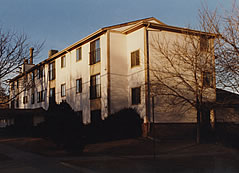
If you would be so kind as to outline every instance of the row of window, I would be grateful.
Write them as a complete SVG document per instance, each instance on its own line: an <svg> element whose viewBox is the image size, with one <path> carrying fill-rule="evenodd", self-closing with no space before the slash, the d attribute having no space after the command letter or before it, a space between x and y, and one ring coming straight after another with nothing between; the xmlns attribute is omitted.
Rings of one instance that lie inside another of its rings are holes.
<svg viewBox="0 0 239 173"><path fill-rule="evenodd" d="M90 97L91 99L100 98L100 74L92 76L91 75L90 86ZM82 91L82 78L76 80L76 93L81 93ZM45 101L44 95L44 91L40 91L42 92L37 92L37 103ZM65 97L66 95L66 83L65 83L61 85L61 97ZM55 88L50 88L50 98L52 98L55 93ZM24 96L23 99L23 104L24 104L28 103L28 99L27 96ZM34 98L34 93L32 93L31 98L31 103L34 104L35 96Z"/></svg>
<svg viewBox="0 0 239 173"><path fill-rule="evenodd" d="M141 103L141 89L140 87L136 87L131 89L131 94L132 100L131 98L132 104L132 105L136 105ZM92 86L91 85L90 92L90 97L91 99L100 98L100 84ZM37 92L37 103L44 102L45 100L45 93L43 90L39 92ZM67 85L63 84L61 86L61 95L62 97L66 96L66 86ZM50 91L50 99L54 98L55 96L55 88L51 88ZM31 95L31 104L34 104L35 102L35 95L33 92ZM23 104L27 104L28 102L28 96L24 96L23 99ZM19 98L17 98L16 101L16 106L18 109L19 105ZM96 75L95 77L96 83L97 83ZM81 88L79 82L79 89ZM77 91L80 92L80 90ZM81 80L76 80L79 81Z"/></svg>
<svg viewBox="0 0 239 173"><path fill-rule="evenodd" d="M42 91L38 92L37 93L37 103L44 102L45 100L45 94L43 89ZM31 104L34 104L35 102L35 95L33 92L31 95ZM23 96L23 104L27 104L28 102L28 96ZM16 106L18 109L19 105L19 98L17 98L16 101Z"/></svg>
<svg viewBox="0 0 239 173"><path fill-rule="evenodd" d="M100 61L100 49L99 40L97 40L91 43L91 47L92 51L90 51L90 64L94 64ZM131 67L138 66L140 65L139 50L138 50L131 53ZM49 75L49 79L50 81L55 79L56 75L55 62L51 62L49 65L49 72L48 70ZM45 66L42 66L38 68L36 77L39 79L43 78L45 74L44 67ZM80 48L76 50L77 54L77 56L76 57L78 62L80 60L82 56L81 53L81 48ZM66 66L66 58L67 57L63 56L61 58L61 66L62 68ZM31 80L34 81L35 79L35 75L34 71L30 74L31 76ZM26 84L28 82L27 75L25 75L24 78L24 83ZM16 83L16 87L19 88L19 82L17 79ZM14 89L14 82L12 82L12 84L11 88Z"/></svg>
<svg viewBox="0 0 239 173"><path fill-rule="evenodd" d="M101 58L100 53L100 39L98 39L90 43L90 50L89 54L90 60L90 65L94 64L98 62L100 62ZM78 61L82 59L82 49L81 47L77 49L76 50L76 61ZM66 67L66 57L65 55L61 57L61 68L62 68Z"/></svg>

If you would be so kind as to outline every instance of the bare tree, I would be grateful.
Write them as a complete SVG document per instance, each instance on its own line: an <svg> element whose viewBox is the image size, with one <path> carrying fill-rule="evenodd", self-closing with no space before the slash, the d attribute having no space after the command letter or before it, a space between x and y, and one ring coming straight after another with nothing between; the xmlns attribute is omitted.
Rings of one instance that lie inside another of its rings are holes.
<svg viewBox="0 0 239 173"><path fill-rule="evenodd" d="M216 63L217 85L218 87L232 91L239 94L239 35L239 9L238 5L235 0L230 10L225 10L222 8L220 8L221 13L219 13L217 9L210 11L206 4L203 4L202 8L199 12L200 19L202 28L205 31L214 33L219 36L215 39L215 51Z"/></svg>
<svg viewBox="0 0 239 173"><path fill-rule="evenodd" d="M179 112L182 111L185 113L195 110L195 115L197 122L197 143L199 143L202 135L203 130L208 130L210 126L210 111L212 108L212 104L215 100L216 97L215 92L215 87L214 54L213 43L214 35L207 33L202 33L197 31L189 30L176 35L174 38L162 33L152 34L150 48L152 52L150 58L152 59L150 63L152 94L161 101L160 107L163 108L162 112L171 111L181 116ZM211 122L213 122L213 116L211 116Z"/></svg>
<svg viewBox="0 0 239 173"><path fill-rule="evenodd" d="M36 57L39 53L43 45L43 43L30 43L29 38L24 34L19 33L12 31L6 31L2 28L0 28L0 82L1 92L6 93L4 94L8 93L9 87L8 79L15 77L21 70L21 67L25 58L25 60L29 59L29 51L30 47L34 47L34 54ZM4 99L0 104L3 104L9 101L9 100Z"/></svg>

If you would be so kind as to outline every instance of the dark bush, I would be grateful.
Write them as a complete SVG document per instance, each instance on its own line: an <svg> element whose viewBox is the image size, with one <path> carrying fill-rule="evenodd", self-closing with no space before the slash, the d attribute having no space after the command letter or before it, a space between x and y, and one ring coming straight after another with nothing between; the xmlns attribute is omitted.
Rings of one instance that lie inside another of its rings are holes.
<svg viewBox="0 0 239 173"><path fill-rule="evenodd" d="M129 108L127 108L113 114L108 117L104 120L102 120L96 123L93 123L89 125L87 125L86 130L88 133L87 137L88 141L92 143L93 142L106 141L113 140L130 138L134 137L138 137L142 135L142 122L143 122L136 110Z"/></svg>
<svg viewBox="0 0 239 173"><path fill-rule="evenodd" d="M45 137L47 137L54 141L56 144L70 150L77 150L81 151L83 148L85 143L83 138L83 125L81 117L78 117L76 114L66 102L62 102L61 104L57 105L54 106L54 109L51 107L48 111L47 115L46 120L42 125L41 123L42 129L42 131Z"/></svg>
<svg viewBox="0 0 239 173"><path fill-rule="evenodd" d="M84 125L82 121L82 117L78 116L77 115L66 102L62 102L62 103L53 107L49 108L45 122L40 125L42 135L52 140L59 146L61 146L69 150L75 150L82 151L85 144L106 141L136 137L141 136L142 132L141 125L142 127L142 121L139 115L136 110L132 109L124 109L118 112L113 114L104 120L98 119L90 124Z"/></svg>

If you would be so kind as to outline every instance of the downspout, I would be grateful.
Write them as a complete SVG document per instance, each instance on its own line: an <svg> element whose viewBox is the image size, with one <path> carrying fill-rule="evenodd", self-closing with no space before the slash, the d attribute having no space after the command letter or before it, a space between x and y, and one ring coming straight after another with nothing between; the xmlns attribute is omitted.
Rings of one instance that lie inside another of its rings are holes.
<svg viewBox="0 0 239 173"><path fill-rule="evenodd" d="M110 32L108 29L107 34L107 105L108 117L111 113L111 96L110 89L111 85L110 80Z"/></svg>
<svg viewBox="0 0 239 173"><path fill-rule="evenodd" d="M149 48L148 33L148 28L150 24L148 23L147 27L146 28L146 49L147 69L146 71L147 75L147 110L146 108L147 112L147 125L148 123L147 127L148 125L147 130L147 136L150 130L150 126L151 110L150 95L151 91L150 93L150 78L149 63Z"/></svg>

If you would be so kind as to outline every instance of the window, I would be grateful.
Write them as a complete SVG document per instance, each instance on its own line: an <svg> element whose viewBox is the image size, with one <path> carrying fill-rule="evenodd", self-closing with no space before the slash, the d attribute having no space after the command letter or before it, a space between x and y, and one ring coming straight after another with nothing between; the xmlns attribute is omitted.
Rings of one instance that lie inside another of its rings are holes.
<svg viewBox="0 0 239 173"><path fill-rule="evenodd" d="M131 52L131 67L137 66L140 65L139 51L138 49L137 51Z"/></svg>
<svg viewBox="0 0 239 173"><path fill-rule="evenodd" d="M81 79L77 79L76 82L76 93L81 93L82 91L82 79L80 78Z"/></svg>
<svg viewBox="0 0 239 173"><path fill-rule="evenodd" d="M55 88L50 88L49 97L51 103L55 102Z"/></svg>
<svg viewBox="0 0 239 173"><path fill-rule="evenodd" d="M45 99L44 90L43 90L39 92L37 92L37 102L39 103L44 101Z"/></svg>
<svg viewBox="0 0 239 173"><path fill-rule="evenodd" d="M41 102L41 95L40 97L41 93L39 92L37 92L37 101L38 103Z"/></svg>
<svg viewBox="0 0 239 173"><path fill-rule="evenodd" d="M15 103L15 102L16 101L12 100L10 105L11 109L14 109Z"/></svg>
<svg viewBox="0 0 239 173"><path fill-rule="evenodd" d="M11 85L11 90L14 90L14 86L15 84L14 83L16 82L12 82Z"/></svg>
<svg viewBox="0 0 239 173"><path fill-rule="evenodd" d="M16 108L19 108L19 98L17 98L16 101Z"/></svg>
<svg viewBox="0 0 239 173"><path fill-rule="evenodd" d="M16 83L16 87L19 88L19 80L17 80Z"/></svg>
<svg viewBox="0 0 239 173"><path fill-rule="evenodd" d="M27 96L24 96L23 99L23 104L24 104L28 103L28 99Z"/></svg>
<svg viewBox="0 0 239 173"><path fill-rule="evenodd" d="M77 49L76 50L76 61L78 61L82 59L82 48L81 47Z"/></svg>
<svg viewBox="0 0 239 173"><path fill-rule="evenodd" d="M100 62L101 57L100 56L100 39L98 39L90 43L90 65L94 64L98 62Z"/></svg>
<svg viewBox="0 0 239 173"><path fill-rule="evenodd" d="M62 84L61 87L61 97L67 96L66 95L66 84Z"/></svg>
<svg viewBox="0 0 239 173"><path fill-rule="evenodd" d="M210 72L203 72L203 86L208 87L212 87L213 85L213 74Z"/></svg>
<svg viewBox="0 0 239 173"><path fill-rule="evenodd" d="M55 62L53 62L49 64L49 80L54 80L55 78Z"/></svg>
<svg viewBox="0 0 239 173"><path fill-rule="evenodd" d="M61 68L65 67L66 65L66 56L62 56L61 59Z"/></svg>
<svg viewBox="0 0 239 173"><path fill-rule="evenodd" d="M38 78L39 79L44 77L44 66L40 66L42 67L39 67L38 72L38 76L37 74Z"/></svg>
<svg viewBox="0 0 239 173"><path fill-rule="evenodd" d="M45 101L45 97L44 90L42 90L41 93L41 101Z"/></svg>
<svg viewBox="0 0 239 173"><path fill-rule="evenodd" d="M137 88L132 88L132 92L131 90L132 96L132 105L135 105L140 104L141 100L141 88L139 87L135 87Z"/></svg>
<svg viewBox="0 0 239 173"><path fill-rule="evenodd" d="M100 78L100 74L92 76L91 75L90 84L90 99L94 99L102 97L101 96L101 89Z"/></svg>
<svg viewBox="0 0 239 173"><path fill-rule="evenodd" d="M24 76L23 85L25 88L28 88L28 74L25 74Z"/></svg>
<svg viewBox="0 0 239 173"><path fill-rule="evenodd" d="M34 70L32 73L31 71L31 81L33 82L35 78L34 74Z"/></svg>
<svg viewBox="0 0 239 173"><path fill-rule="evenodd" d="M203 51L207 51L209 48L209 41L207 37L205 36L200 36L200 50Z"/></svg>
<svg viewBox="0 0 239 173"><path fill-rule="evenodd" d="M35 102L35 94L33 92L31 95L31 104L34 104Z"/></svg>

